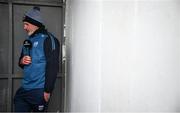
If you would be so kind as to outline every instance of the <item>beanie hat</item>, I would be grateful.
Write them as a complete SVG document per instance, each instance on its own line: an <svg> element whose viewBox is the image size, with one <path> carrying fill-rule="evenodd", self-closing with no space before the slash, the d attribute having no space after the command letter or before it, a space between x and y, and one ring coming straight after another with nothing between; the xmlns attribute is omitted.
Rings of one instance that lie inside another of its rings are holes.
<svg viewBox="0 0 180 113"><path fill-rule="evenodd" d="M43 23L42 16L41 18L40 8L38 7L32 7L34 8L30 10L25 13L23 18L23 22L28 22L36 26L40 27L44 26Z"/></svg>

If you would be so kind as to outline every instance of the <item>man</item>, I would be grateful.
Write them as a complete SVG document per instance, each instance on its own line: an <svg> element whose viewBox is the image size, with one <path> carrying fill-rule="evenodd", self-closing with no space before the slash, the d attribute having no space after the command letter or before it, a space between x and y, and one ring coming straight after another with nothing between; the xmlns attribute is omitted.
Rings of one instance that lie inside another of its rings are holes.
<svg viewBox="0 0 180 113"><path fill-rule="evenodd" d="M18 89L14 98L15 110L15 112L32 112L34 111L39 112L47 110L47 105L54 87L55 82L57 75L59 67L59 57L60 45L58 40L50 33L45 30L45 27L43 23L42 18L40 14L40 8L38 7L34 7L34 8L25 13L23 20L24 25L24 29L27 33L28 35L28 39L24 41L24 43L19 61L19 66L23 69L24 77L22 82L22 86Z"/></svg>

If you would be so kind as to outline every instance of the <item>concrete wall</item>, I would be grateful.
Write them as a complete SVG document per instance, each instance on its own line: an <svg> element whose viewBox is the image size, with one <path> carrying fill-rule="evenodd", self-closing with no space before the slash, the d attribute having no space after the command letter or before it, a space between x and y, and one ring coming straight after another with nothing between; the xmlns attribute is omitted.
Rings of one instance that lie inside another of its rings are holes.
<svg viewBox="0 0 180 113"><path fill-rule="evenodd" d="M78 112L156 112L180 112L180 76L180 13L180 0L67 0L66 26L68 64L67 87L67 111Z"/></svg>

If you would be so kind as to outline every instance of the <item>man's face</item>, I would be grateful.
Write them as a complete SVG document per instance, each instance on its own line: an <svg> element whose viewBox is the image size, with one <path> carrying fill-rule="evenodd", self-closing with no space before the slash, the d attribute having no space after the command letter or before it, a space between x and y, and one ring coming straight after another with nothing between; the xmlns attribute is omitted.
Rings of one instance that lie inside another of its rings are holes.
<svg viewBox="0 0 180 113"><path fill-rule="evenodd" d="M29 36L33 34L38 28L38 27L28 22L23 22L23 26L25 27L23 27L25 31L26 31Z"/></svg>

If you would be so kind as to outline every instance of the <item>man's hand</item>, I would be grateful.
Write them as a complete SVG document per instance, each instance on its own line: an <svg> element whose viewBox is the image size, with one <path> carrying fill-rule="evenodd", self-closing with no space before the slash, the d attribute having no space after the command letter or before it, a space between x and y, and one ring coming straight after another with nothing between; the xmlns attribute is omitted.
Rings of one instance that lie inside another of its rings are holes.
<svg viewBox="0 0 180 113"><path fill-rule="evenodd" d="M27 65L31 63L31 57L29 56L24 56L21 60L21 62L20 63L24 65Z"/></svg>
<svg viewBox="0 0 180 113"><path fill-rule="evenodd" d="M48 102L50 97L50 93L48 93L44 92L44 99L47 103Z"/></svg>

